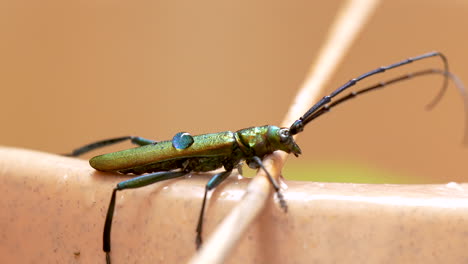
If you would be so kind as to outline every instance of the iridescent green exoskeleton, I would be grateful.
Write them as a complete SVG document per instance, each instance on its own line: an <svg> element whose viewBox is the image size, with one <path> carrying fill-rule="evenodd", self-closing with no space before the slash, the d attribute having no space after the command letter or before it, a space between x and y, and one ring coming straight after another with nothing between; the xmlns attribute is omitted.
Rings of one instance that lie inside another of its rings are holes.
<svg viewBox="0 0 468 264"><path fill-rule="evenodd" d="M215 188L245 161L249 167L263 169L267 174L279 200L280 206L287 212L287 205L281 193L279 185L262 164L262 159L267 155L279 150L297 156L302 153L299 147L295 142L293 136L303 131L304 127L311 121L327 112L332 108L356 96L385 86L393 83L409 79L416 76L431 74L440 74L444 76L443 88L434 100L429 106L433 107L441 98L447 87L449 78L453 80L463 97L466 112L468 108L467 99L464 88L459 79L448 71L448 64L444 55L438 52L433 52L401 61L397 63L375 69L349 81L330 94L324 97L314 105L288 128L283 128L269 125L242 129L235 132L231 131L193 136L185 132L177 133L172 140L158 142L138 137L129 136L102 140L82 147L66 155L71 156L77 156L89 151L123 141L130 140L139 147L93 157L90 161L90 165L97 170L138 175L131 179L118 183L112 192L111 198L105 222L103 237L103 249L106 254L106 261L110 264L111 236L111 227L115 206L116 192L121 190L142 187L156 182L179 177L195 172L205 172L217 169L224 168L222 172L216 174L207 182L196 231L196 244L197 248L201 245L203 220L208 191ZM416 61L435 56L440 57L444 63L444 70L430 69L405 75L362 89L353 92L336 100L332 101L334 97L363 79L378 73Z"/></svg>

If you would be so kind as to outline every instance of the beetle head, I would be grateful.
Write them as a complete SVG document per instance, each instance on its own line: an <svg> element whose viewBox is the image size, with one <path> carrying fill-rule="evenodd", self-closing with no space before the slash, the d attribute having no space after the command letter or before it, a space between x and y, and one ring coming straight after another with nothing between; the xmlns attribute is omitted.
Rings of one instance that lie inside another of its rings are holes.
<svg viewBox="0 0 468 264"><path fill-rule="evenodd" d="M281 145L282 145L287 149L281 149L289 153L293 153L296 157L301 154L301 150L294 140L294 139L288 128L282 128L278 130L278 134L280 139Z"/></svg>

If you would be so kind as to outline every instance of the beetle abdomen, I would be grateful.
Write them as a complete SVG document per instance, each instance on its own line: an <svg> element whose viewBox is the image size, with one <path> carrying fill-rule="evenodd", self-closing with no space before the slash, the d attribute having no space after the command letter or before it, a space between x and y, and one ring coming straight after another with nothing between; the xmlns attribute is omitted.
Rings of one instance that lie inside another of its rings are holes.
<svg viewBox="0 0 468 264"><path fill-rule="evenodd" d="M101 171L117 171L125 173L136 173L138 171L142 173L152 171L164 171L182 168L179 164L189 160L193 160L194 171L208 171L204 168L213 167L214 159L232 155L233 148L237 145L233 132L228 131L218 133L193 136L194 143L184 149L178 149L174 147L172 141L162 141L155 144L134 148L93 157L90 161L90 165L94 168ZM208 158L207 165L197 165L196 160Z"/></svg>
<svg viewBox="0 0 468 264"><path fill-rule="evenodd" d="M178 169L189 171L198 172L205 172L214 170L219 168L223 166L223 161L227 158L224 156L217 156L215 157L195 157L169 160L161 162L157 162L119 171L120 173L127 174L132 173L137 175L147 173L162 171L168 171Z"/></svg>

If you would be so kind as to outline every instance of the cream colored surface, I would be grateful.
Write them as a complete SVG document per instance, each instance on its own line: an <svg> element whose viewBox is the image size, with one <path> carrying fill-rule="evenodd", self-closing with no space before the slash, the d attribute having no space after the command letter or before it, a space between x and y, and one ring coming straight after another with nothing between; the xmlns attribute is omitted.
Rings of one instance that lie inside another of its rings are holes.
<svg viewBox="0 0 468 264"><path fill-rule="evenodd" d="M316 58L332 20L343 1L275 1L185 1L60 1L5 0L0 2L0 71L2 144L61 154L79 146L99 139L132 134L165 141L181 130L196 134L233 130L266 124L279 125L304 78L312 60ZM428 112L423 108L437 93L443 83L439 75L411 81L363 97L350 102L311 124L298 140L304 154L297 160L307 164L352 162L392 173L424 178L433 182L466 181L468 150L459 146L463 137L463 105L456 90L451 86L446 96L434 111ZM468 11L468 2L463 0L391 0L382 3L324 90L330 92L353 77L379 66L434 50L443 51L448 57L451 69L468 84L468 35L465 28ZM400 71L384 74L364 83L371 84L409 71L442 66L440 60L432 59L406 67ZM125 144L112 150L129 147Z"/></svg>
<svg viewBox="0 0 468 264"><path fill-rule="evenodd" d="M370 185L287 182L289 187L284 193L290 210L286 215L272 199L235 250L228 263L310 263L314 261L325 263L465 263L468 258L466 247L468 228L468 184L424 185ZM105 213L113 185L125 177L96 172L84 161L36 152L7 148L0 148L0 176L2 180L0 206L3 210L0 219L1 232L0 249L1 263L104 263L104 254L101 250L102 235ZM195 251L194 241L196 220L207 175L194 175L189 179L172 180L156 184L151 187L134 190L123 191L118 194L112 241L112 255L114 263L185 263ZM238 180L233 176L212 193L208 206L205 225L206 238L244 194L248 179Z"/></svg>

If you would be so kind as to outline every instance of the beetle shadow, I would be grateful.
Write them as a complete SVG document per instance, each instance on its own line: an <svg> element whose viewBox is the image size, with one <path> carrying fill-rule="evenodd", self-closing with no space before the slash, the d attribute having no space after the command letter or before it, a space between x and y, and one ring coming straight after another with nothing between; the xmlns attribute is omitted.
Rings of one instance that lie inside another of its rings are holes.
<svg viewBox="0 0 468 264"><path fill-rule="evenodd" d="M142 175L127 174L123 174L116 172L104 172L95 170L91 173L91 177L95 178L98 182L103 182L103 184L109 184L113 188L119 183ZM158 182L153 183L139 188L134 188L122 190L122 191L134 189L141 189L152 186L153 190L149 193L152 195L157 194L164 188L180 180L184 180L186 176L180 176L182 177L171 179L165 180Z"/></svg>
<svg viewBox="0 0 468 264"><path fill-rule="evenodd" d="M243 176L239 172L235 171L225 180L218 186L213 190L208 198L206 207L207 213L219 200L223 199L227 202L232 201L234 196L234 200L240 201L244 195L246 190L245 191L246 182L252 180ZM243 192L240 195L239 192ZM237 204L234 201L233 204Z"/></svg>
<svg viewBox="0 0 468 264"><path fill-rule="evenodd" d="M134 175L126 175L114 172L104 172L95 170L89 174L94 179L99 182L101 182L104 184L110 184L110 185L114 184L114 188L117 183L130 179Z"/></svg>
<svg viewBox="0 0 468 264"><path fill-rule="evenodd" d="M150 190L149 195L153 196L157 195L165 188L169 187L174 184L182 180L186 180L185 176L180 176L182 177L166 180L156 183L146 186L147 187L151 186L153 187L151 191Z"/></svg>

